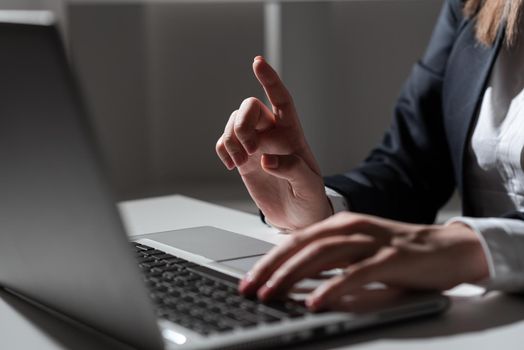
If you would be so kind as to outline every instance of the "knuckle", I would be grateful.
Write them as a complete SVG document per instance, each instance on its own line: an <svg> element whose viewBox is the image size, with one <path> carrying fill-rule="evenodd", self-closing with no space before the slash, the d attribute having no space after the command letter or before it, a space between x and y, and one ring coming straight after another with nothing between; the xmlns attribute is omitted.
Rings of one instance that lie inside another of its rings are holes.
<svg viewBox="0 0 524 350"><path fill-rule="evenodd" d="M223 139L222 137L217 140L215 147L216 152L219 153L223 152L225 149L223 141Z"/></svg>
<svg viewBox="0 0 524 350"><path fill-rule="evenodd" d="M225 126L224 131L226 131L232 128L232 126L234 123L236 119L238 112L238 110L236 110L231 113Z"/></svg>
<svg viewBox="0 0 524 350"><path fill-rule="evenodd" d="M259 100L254 97L250 97L243 100L239 108L240 115L241 113L243 117L244 117L253 113L253 111L261 107L259 105L261 102Z"/></svg>
<svg viewBox="0 0 524 350"><path fill-rule="evenodd" d="M427 242L431 245L432 241L428 238L432 236L435 232L434 226L430 225L421 225L414 230L413 231L410 235L407 235L408 240L409 240L414 243L422 243Z"/></svg>
<svg viewBox="0 0 524 350"><path fill-rule="evenodd" d="M303 239L300 234L295 234L291 236L288 242L289 247L293 248L297 247L301 245L303 241Z"/></svg>
<svg viewBox="0 0 524 350"><path fill-rule="evenodd" d="M340 219L344 220L346 226L355 227L361 227L366 225L368 221L368 220L365 216L348 212L344 212L341 214L346 214Z"/></svg>
<svg viewBox="0 0 524 350"><path fill-rule="evenodd" d="M225 132L231 129L237 117L238 111L239 110L234 110L230 115L224 129Z"/></svg>
<svg viewBox="0 0 524 350"><path fill-rule="evenodd" d="M237 119L237 120L234 125L233 129L235 133L236 134L241 137L250 135L252 131L250 129L246 119L244 118L240 118L242 119Z"/></svg>
<svg viewBox="0 0 524 350"><path fill-rule="evenodd" d="M343 212L336 213L333 217L333 221L338 225L343 225L345 226L349 224L354 220L353 217L354 214L352 214L348 212L343 211Z"/></svg>
<svg viewBox="0 0 524 350"><path fill-rule="evenodd" d="M229 134L225 134L223 138L223 143L226 148L227 149L231 149L235 148L236 144L235 138L234 138L232 134L228 133Z"/></svg>
<svg viewBox="0 0 524 350"><path fill-rule="evenodd" d="M244 100L241 105L233 126L234 130L238 133L242 133L251 132L250 127L250 122L252 122L255 116L260 110L260 101L253 97Z"/></svg>
<svg viewBox="0 0 524 350"><path fill-rule="evenodd" d="M323 255L329 252L333 246L339 243L341 243L340 242L332 237L329 237L315 241L312 243L307 247L307 255L310 256L316 256Z"/></svg>
<svg viewBox="0 0 524 350"><path fill-rule="evenodd" d="M217 144L215 148L215 151L218 156L222 157L222 156L224 152L224 151L223 147Z"/></svg>
<svg viewBox="0 0 524 350"><path fill-rule="evenodd" d="M335 214L335 215L333 216L339 220L347 220L353 217L354 215L356 215L349 212L343 211Z"/></svg>
<svg viewBox="0 0 524 350"><path fill-rule="evenodd" d="M384 260L391 261L392 259L405 258L409 253L409 251L405 249L401 246L385 246L381 248L380 247L379 254Z"/></svg>
<svg viewBox="0 0 524 350"><path fill-rule="evenodd" d="M240 111L237 109L235 110L230 114L230 118L228 119L234 119L238 113Z"/></svg>
<svg viewBox="0 0 524 350"><path fill-rule="evenodd" d="M308 256L317 256L321 255L326 252L329 248L329 244L326 242L316 242L309 245L306 252Z"/></svg>
<svg viewBox="0 0 524 350"><path fill-rule="evenodd" d="M249 97L245 99L242 102L241 106L243 106L248 109L250 109L258 105L259 101L257 98L253 97Z"/></svg>

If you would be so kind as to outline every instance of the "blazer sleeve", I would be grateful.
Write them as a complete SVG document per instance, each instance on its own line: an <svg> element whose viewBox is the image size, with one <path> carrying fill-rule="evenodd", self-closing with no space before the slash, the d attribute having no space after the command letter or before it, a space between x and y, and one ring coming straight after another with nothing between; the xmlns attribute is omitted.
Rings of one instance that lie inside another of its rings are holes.
<svg viewBox="0 0 524 350"><path fill-rule="evenodd" d="M413 68L402 90L395 107L392 124L380 143L360 166L348 173L325 177L325 185L343 195L348 200L351 211L369 214L402 221L417 223L432 223L439 209L449 198L455 189L455 181L452 162L443 124L442 89L447 62L460 28L465 20L462 14L462 1L448 0L444 4L426 52L422 58Z"/></svg>
<svg viewBox="0 0 524 350"><path fill-rule="evenodd" d="M513 219L524 221L524 212L516 211L514 211L503 215L502 217L504 218Z"/></svg>

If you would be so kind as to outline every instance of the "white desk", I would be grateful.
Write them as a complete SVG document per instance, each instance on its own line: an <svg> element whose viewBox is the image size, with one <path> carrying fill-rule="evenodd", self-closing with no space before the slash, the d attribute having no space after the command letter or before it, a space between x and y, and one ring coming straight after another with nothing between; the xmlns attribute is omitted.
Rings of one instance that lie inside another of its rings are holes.
<svg viewBox="0 0 524 350"><path fill-rule="evenodd" d="M357 350L408 349L424 350L439 349L468 349L483 350L502 349L524 349L524 297L512 297L494 293L484 297L478 296L478 291L466 286L452 292L453 303L450 310L442 316L411 321L364 331L307 345L302 344L296 349L340 349L349 348ZM176 229L194 226L210 225L259 238L275 243L284 238L271 229L262 224L257 216L240 212L180 196L163 197L126 202L119 205L128 231L131 236L139 234ZM80 329L55 318L10 295L0 291L0 349L35 349L42 350L73 349L122 349L109 340Z"/></svg>

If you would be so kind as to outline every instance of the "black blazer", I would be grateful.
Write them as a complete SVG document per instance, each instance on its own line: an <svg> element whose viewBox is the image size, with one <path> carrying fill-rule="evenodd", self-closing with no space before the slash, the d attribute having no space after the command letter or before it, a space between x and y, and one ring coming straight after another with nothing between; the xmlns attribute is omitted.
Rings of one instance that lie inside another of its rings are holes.
<svg viewBox="0 0 524 350"><path fill-rule="evenodd" d="M409 222L422 223L433 223L438 210L447 202L456 187L464 199L464 153L493 65L504 39L504 30L501 29L493 47L484 47L476 41L474 30L475 21L462 15L463 0L446 0L426 52L421 60L414 66L395 107L393 124L386 133L382 142L357 169L345 174L325 177L325 185L345 195L353 211ZM524 220L524 212L513 212L505 216ZM463 214L470 215L468 203L463 200Z"/></svg>

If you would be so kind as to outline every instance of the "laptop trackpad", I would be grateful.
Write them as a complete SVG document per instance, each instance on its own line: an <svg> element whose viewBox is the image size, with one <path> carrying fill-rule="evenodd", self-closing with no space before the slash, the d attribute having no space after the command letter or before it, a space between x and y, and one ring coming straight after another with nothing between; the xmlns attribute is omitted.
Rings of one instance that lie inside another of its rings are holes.
<svg viewBox="0 0 524 350"><path fill-rule="evenodd" d="M217 228L208 226L206 226L149 234L145 238L183 250L216 261L229 260L263 255L273 247L273 244L253 238Z"/></svg>
<svg viewBox="0 0 524 350"><path fill-rule="evenodd" d="M237 271L239 271L245 273L251 270L255 263L261 258L260 254L259 256L255 256L244 258L235 259L222 261L219 264L228 268L232 268Z"/></svg>

